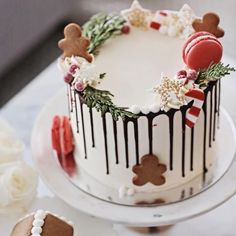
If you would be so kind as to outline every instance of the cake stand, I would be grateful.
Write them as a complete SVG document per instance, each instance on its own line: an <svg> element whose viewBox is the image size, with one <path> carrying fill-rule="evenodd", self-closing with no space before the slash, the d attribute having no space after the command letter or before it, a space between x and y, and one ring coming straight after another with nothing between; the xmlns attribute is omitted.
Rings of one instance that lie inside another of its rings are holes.
<svg viewBox="0 0 236 236"><path fill-rule="evenodd" d="M67 177L58 164L51 147L50 130L52 118L55 114L62 115L67 115L65 94L65 90L61 91L45 105L37 119L33 130L31 143L34 162L43 180L54 193L60 198L74 208L86 213L92 216L104 219L110 221L114 224L114 229L121 235L145 235L150 233L155 236L154 232L157 226L171 225L203 214L213 209L222 204L230 198L236 193L236 157L235 153L236 141L236 134L234 125L231 119L225 110L221 108L220 136L224 145L226 147L221 159L222 163L222 168L217 168L219 173L213 183L197 194L185 200L169 204L158 206L143 207L139 206L127 206L111 203L97 198L88 194L81 190ZM147 227L148 231L140 227Z"/></svg>

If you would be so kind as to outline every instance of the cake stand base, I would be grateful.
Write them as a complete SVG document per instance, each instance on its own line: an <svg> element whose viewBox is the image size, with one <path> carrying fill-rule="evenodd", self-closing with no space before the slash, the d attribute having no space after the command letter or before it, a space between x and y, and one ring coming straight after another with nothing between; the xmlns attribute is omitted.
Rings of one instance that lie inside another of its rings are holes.
<svg viewBox="0 0 236 236"><path fill-rule="evenodd" d="M221 129L222 145L224 151L221 159L230 160L225 166L225 170L217 180L210 186L203 191L185 200L165 205L148 207L119 205L99 199L83 191L72 183L62 170L55 159L51 146L50 135L50 129L52 117L56 114L66 114L65 108L61 104L63 96L59 93L58 97L53 98L44 108L36 121L32 136L32 153L35 164L43 180L56 195L74 208L95 217L104 219L113 223L118 235L143 235L147 234L158 235L158 231L152 233L155 229L148 230L131 228L124 228L128 227L152 227L170 225L201 215L215 208L229 199L236 193L236 160L235 156L236 138L236 134L234 125L231 119L225 110L221 108L221 127L227 127L227 129ZM163 230L163 228L158 228L158 230ZM228 151L225 147L229 147Z"/></svg>
<svg viewBox="0 0 236 236"><path fill-rule="evenodd" d="M113 228L116 232L117 236L141 236L150 235L154 236L159 235L170 229L173 225L166 226L152 227L126 227L122 225L115 224L114 223Z"/></svg>

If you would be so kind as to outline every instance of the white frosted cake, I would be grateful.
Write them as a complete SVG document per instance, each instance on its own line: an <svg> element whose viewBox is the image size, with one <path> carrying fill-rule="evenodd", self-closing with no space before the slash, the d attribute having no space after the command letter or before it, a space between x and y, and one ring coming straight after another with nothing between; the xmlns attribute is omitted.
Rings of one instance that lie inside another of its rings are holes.
<svg viewBox="0 0 236 236"><path fill-rule="evenodd" d="M64 79L67 84L69 114L74 138L74 156L77 167L75 180L82 189L95 196L107 200L123 204L156 204L166 202L171 199L172 194L183 194L183 188L177 188L185 184L190 190L190 196L202 185L215 162L217 131L220 101L220 78L234 69L220 62L222 55L222 46L218 38L223 36L224 32L219 26L219 17L213 13L208 13L202 18L196 17L190 6L184 5L179 12L158 10L154 12L143 8L135 0L131 7L116 14L98 14L93 17L81 28L75 24L69 24L65 29L65 38L59 42L59 46L64 52L59 61L59 65L64 75Z"/></svg>

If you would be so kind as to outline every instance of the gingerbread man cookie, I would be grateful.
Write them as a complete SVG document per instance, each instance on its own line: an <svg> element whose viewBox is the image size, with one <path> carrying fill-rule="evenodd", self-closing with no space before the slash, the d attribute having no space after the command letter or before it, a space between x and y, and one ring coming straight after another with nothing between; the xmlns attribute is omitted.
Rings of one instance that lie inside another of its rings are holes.
<svg viewBox="0 0 236 236"><path fill-rule="evenodd" d="M136 165L133 167L133 171L136 175L133 179L133 184L137 185L138 186L142 186L146 184L147 183L151 183L155 185L163 185L165 182L165 178L163 175L164 171L165 173L167 169L165 165L159 163L158 157L154 155L148 154L149 155L144 155L141 159L141 163L140 165Z"/></svg>
<svg viewBox="0 0 236 236"><path fill-rule="evenodd" d="M64 30L64 34L65 38L59 41L58 44L59 48L63 50L63 57L79 56L85 58L88 62L92 62L92 57L87 51L88 45L89 47L90 40L82 36L82 32L80 26L74 23L71 23L66 26Z"/></svg>
<svg viewBox="0 0 236 236"><path fill-rule="evenodd" d="M195 20L192 24L192 25L196 32L203 31L209 32L210 33L214 35L218 38L223 37L224 35L224 30L218 26L220 22L220 19L218 15L214 13L210 12L204 15L202 20L198 19Z"/></svg>

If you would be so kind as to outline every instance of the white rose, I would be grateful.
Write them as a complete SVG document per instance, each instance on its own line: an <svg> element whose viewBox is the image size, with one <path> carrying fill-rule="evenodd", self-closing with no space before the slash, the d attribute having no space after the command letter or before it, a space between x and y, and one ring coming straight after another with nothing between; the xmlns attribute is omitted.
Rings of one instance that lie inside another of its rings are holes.
<svg viewBox="0 0 236 236"><path fill-rule="evenodd" d="M18 160L22 158L24 150L24 146L22 142L13 136L11 134L0 131L0 164Z"/></svg>
<svg viewBox="0 0 236 236"><path fill-rule="evenodd" d="M0 132L2 132L8 134L12 136L16 135L15 134L14 130L12 128L9 123L2 118L0 116Z"/></svg>
<svg viewBox="0 0 236 236"><path fill-rule="evenodd" d="M0 191L1 195L0 200L0 213L9 213L9 211L16 211L25 210L29 205L35 196L37 187L38 179L36 172L32 168L21 161L16 161L18 162L13 162L8 164L4 164L0 165Z"/></svg>

